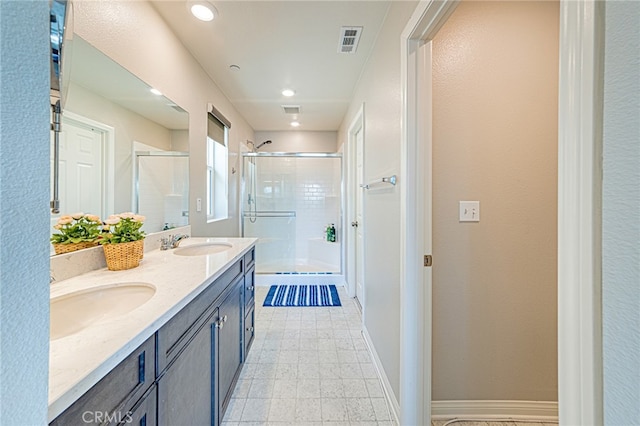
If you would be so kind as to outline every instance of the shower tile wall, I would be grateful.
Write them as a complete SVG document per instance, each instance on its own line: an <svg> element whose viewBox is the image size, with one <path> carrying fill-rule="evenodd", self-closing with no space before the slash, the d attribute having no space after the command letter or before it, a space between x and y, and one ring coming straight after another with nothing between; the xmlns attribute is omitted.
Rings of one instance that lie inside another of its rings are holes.
<svg viewBox="0 0 640 426"><path fill-rule="evenodd" d="M336 227L336 234L340 237L340 221L341 183L340 174L341 160L335 159L308 158L297 162L296 198L297 218L296 246L298 259L309 259L309 250L310 244L313 239L319 240L324 239L326 224L333 223Z"/></svg>
<svg viewBox="0 0 640 426"><path fill-rule="evenodd" d="M315 264L317 270L336 272L340 270L339 243L323 243L327 223L335 223L338 238L340 234L339 226L341 210L341 160L337 158L263 157L257 157L257 211L295 211L296 215L295 220L288 221L288 226L295 226L295 230L290 230L290 235L295 235L295 243L289 245L295 248L294 258L284 264L288 267L278 271L286 272L292 264L298 265L296 270L301 270L300 265ZM310 258L310 246L321 244L331 245L337 256L321 259ZM257 224L248 226L246 220L245 235L250 236L254 226L261 222L266 226L285 226L282 220L267 220L259 218ZM245 210L247 205L245 195Z"/></svg>

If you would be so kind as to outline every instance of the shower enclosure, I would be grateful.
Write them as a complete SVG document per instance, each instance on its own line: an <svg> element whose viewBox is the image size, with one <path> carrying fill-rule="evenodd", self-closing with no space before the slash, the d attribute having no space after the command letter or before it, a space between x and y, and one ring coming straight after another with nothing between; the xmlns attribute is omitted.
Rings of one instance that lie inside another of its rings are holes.
<svg viewBox="0 0 640 426"><path fill-rule="evenodd" d="M342 176L342 154L296 153L243 153L242 203L242 236L258 238L256 249L256 273L325 273L340 274L342 270L341 254ZM337 238L335 242L326 241L326 227L331 224L335 226Z"/></svg>
<svg viewBox="0 0 640 426"><path fill-rule="evenodd" d="M155 232L188 224L189 166L189 153L173 151L136 151L134 167L134 204L136 212L147 217L143 229L147 232Z"/></svg>

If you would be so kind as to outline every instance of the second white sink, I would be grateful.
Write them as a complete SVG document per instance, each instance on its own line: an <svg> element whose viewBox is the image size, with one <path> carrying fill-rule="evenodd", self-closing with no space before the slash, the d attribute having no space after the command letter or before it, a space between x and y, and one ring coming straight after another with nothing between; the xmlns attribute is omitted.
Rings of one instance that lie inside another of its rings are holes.
<svg viewBox="0 0 640 426"><path fill-rule="evenodd" d="M52 299L50 306L50 339L55 340L79 332L88 326L105 318L112 318L130 312L147 302L156 293L156 288L152 284L140 282L125 282L106 285L78 291Z"/></svg>
<svg viewBox="0 0 640 426"><path fill-rule="evenodd" d="M211 242L209 243L193 244L191 245L174 249L174 254L184 256L195 256L208 255L223 252L233 247L233 245L229 243L221 242Z"/></svg>

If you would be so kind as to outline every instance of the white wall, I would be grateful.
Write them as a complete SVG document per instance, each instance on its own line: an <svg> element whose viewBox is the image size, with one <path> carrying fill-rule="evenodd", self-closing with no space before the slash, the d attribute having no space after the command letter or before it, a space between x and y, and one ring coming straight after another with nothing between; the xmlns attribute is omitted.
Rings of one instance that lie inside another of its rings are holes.
<svg viewBox="0 0 640 426"><path fill-rule="evenodd" d="M416 5L416 2L392 2L374 48L355 91L351 104L339 131L339 151L348 152L342 145L346 143L348 128L364 102L364 182L399 173L400 169L401 124L400 59L400 35ZM398 186L387 189L365 192L364 227L366 252L365 261L365 326L371 338L395 394L399 399L400 341L400 260L399 256L400 238L400 180Z"/></svg>
<svg viewBox="0 0 640 426"><path fill-rule="evenodd" d="M605 424L614 425L640 424L640 149L640 4L634 1L609 1L606 5L604 100L603 244L603 308L604 410Z"/></svg>
<svg viewBox="0 0 640 426"><path fill-rule="evenodd" d="M49 290L48 281L49 247L49 129L49 9L47 1L1 1L0 6L0 108L0 385L0 425L42 425L47 423L49 332Z"/></svg>
<svg viewBox="0 0 640 426"><path fill-rule="evenodd" d="M239 232L238 219L238 209L239 173L229 175L229 219L207 223L206 211L196 212L196 198L206 199L206 162L207 104L211 103L231 121L230 140L230 158L231 166L238 168L233 161L237 159L235 153L239 152L241 144L248 139L254 140L253 130L172 32L149 2L120 0L108 1L76 0L74 4L75 12L74 30L84 39L152 87L156 87L189 113L190 169L190 221L193 236L237 236Z"/></svg>
<svg viewBox="0 0 640 426"><path fill-rule="evenodd" d="M72 83L70 86L65 104L64 112L71 112L114 128L114 191L114 211L108 214L114 214L133 210L132 201L132 187L133 165L135 160L132 156L133 141L137 141L164 150L172 150L172 131L156 123L102 97L82 87Z"/></svg>
<svg viewBox="0 0 640 426"><path fill-rule="evenodd" d="M272 143L262 146L259 151L262 152L336 152L337 146L337 132L327 131L255 131L255 143L259 144L266 140L272 140Z"/></svg>

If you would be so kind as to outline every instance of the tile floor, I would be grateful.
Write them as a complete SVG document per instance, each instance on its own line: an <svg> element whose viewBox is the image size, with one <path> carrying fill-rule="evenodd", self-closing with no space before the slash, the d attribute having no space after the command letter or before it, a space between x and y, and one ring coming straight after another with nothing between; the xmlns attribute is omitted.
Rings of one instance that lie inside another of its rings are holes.
<svg viewBox="0 0 640 426"><path fill-rule="evenodd" d="M342 286L338 288L343 307L292 308L261 307L269 287L257 287L255 319L256 336L223 421L223 426L272 425L328 425L332 426L351 425L393 426L380 382L361 333L361 320L360 313L353 299L348 298Z"/></svg>
<svg viewBox="0 0 640 426"><path fill-rule="evenodd" d="M256 287L256 337L237 384L222 424L223 426L278 425L304 426L308 425L341 426L395 426L386 403L380 382L360 330L361 316L355 301L347 297L343 287L338 288L343 307L293 308L261 307L269 287ZM487 422L434 420L431 426L443 426L448 423L452 426L556 426L558 423L538 423L497 421Z"/></svg>

